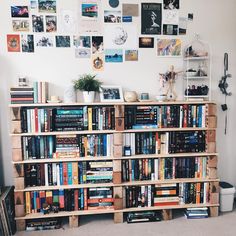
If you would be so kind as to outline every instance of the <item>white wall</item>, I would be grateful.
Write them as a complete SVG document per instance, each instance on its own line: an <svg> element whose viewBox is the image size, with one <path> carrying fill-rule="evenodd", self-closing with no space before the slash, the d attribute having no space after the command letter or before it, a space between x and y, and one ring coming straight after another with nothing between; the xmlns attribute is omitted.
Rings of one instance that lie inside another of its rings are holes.
<svg viewBox="0 0 236 236"><path fill-rule="evenodd" d="M230 80L230 88L234 93L236 85L235 79L236 71L236 59L234 54L236 50L235 36L236 36L235 18L236 0L180 0L181 4L180 16L185 16L189 13L194 13L194 21L189 23L187 36L182 36L181 38L185 44L191 41L195 33L199 33L204 41L208 41L212 48L212 84L213 100L217 102L218 106L218 133L217 138L219 157L219 177L236 185L236 155L233 149L233 146L236 139L236 130L233 119L236 114L236 106L232 104L235 99L235 94L228 99L229 110L228 115L228 131L227 135L223 135L224 115L219 108L224 98L220 93L218 87L218 82L223 73L223 53L228 51L230 60L229 69L234 78ZM12 184L11 146L9 132L9 95L8 91L10 86L15 85L19 75L26 75L32 80L42 80L49 81L51 94L63 95L63 87L83 73L92 73L90 60L86 59L75 59L73 49L66 49L60 48L36 50L35 54L15 53L8 53L6 47L6 34L12 33L11 21L9 9L11 4L18 3L29 3L25 0L19 1L14 1L0 0L0 13L1 17L0 26L0 95L1 153L4 172L5 184ZM134 90L138 92L148 92L153 96L158 93L159 83L159 79L158 74L165 72L173 63L177 69L182 69L182 59L160 58L156 57L156 51L152 49L139 49L139 62L125 62L121 64L106 64L104 72L98 72L98 76L104 84L108 84L121 85L124 90ZM58 9L75 9L78 5L78 0L57 0L58 4ZM178 93L180 94L179 99L182 97L182 82L180 77L177 82ZM125 2L145 2L139 0L126 0ZM146 2L159 2L151 0Z"/></svg>

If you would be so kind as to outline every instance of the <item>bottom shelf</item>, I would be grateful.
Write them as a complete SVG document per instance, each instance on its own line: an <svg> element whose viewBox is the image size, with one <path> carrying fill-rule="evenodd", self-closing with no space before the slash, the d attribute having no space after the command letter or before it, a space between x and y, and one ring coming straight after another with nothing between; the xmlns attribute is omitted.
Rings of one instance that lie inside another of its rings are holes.
<svg viewBox="0 0 236 236"><path fill-rule="evenodd" d="M91 215L102 214L121 213L132 212L149 211L162 210L181 209L189 208L202 207L219 207L219 204L185 204L181 205L172 205L168 206L150 207L131 208L127 208L119 210L107 209L109 210L103 209L105 210L93 210L73 211L69 212L67 211L63 211L56 213L45 214L45 215L41 213L34 213L21 217L16 217L15 220L23 220L36 219L45 218L64 217L74 216Z"/></svg>

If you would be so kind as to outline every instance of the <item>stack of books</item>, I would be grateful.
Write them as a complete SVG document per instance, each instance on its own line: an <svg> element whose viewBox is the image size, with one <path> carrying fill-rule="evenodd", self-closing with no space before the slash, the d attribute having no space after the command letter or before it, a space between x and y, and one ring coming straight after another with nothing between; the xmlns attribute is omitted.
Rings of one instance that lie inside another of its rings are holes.
<svg viewBox="0 0 236 236"><path fill-rule="evenodd" d="M150 222L161 221L161 218L158 213L153 211L150 211L146 212L140 212L128 213L127 219L127 223L131 223L144 222Z"/></svg>
<svg viewBox="0 0 236 236"><path fill-rule="evenodd" d="M10 89L11 103L14 104L30 104L34 103L34 91L32 87L11 87Z"/></svg>
<svg viewBox="0 0 236 236"><path fill-rule="evenodd" d="M208 218L208 211L207 207L203 207L201 208L187 208L185 211L185 217L188 219L195 219Z"/></svg>
<svg viewBox="0 0 236 236"><path fill-rule="evenodd" d="M26 225L26 231L32 231L45 230L56 229L60 229L61 227L61 220L60 218L54 219L56 218L51 218L47 219L36 219L28 221Z"/></svg>

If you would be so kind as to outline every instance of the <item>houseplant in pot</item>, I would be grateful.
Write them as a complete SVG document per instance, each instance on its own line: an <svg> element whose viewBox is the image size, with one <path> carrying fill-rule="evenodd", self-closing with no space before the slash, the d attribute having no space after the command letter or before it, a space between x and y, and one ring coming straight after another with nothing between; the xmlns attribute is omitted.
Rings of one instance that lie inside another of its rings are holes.
<svg viewBox="0 0 236 236"><path fill-rule="evenodd" d="M101 84L102 84L99 80L95 79L96 75L86 74L84 74L80 76L78 80L72 81L74 82L74 86L75 90L78 90L83 91L84 102L91 103L94 101L95 93L95 92L99 92Z"/></svg>

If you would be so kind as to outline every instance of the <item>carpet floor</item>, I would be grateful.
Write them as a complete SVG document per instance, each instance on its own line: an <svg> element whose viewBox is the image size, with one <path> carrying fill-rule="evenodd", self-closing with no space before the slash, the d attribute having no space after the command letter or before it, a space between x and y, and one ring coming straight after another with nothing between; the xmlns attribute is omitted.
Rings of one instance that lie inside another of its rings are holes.
<svg viewBox="0 0 236 236"><path fill-rule="evenodd" d="M174 216L173 220L167 221L144 223L127 224L126 222L119 224L114 224L112 215L83 216L80 220L80 227L76 228L70 228L65 224L62 229L54 230L37 231L29 232L18 232L16 236L66 236L64 235L73 236L132 236L130 235L139 236L162 236L160 235L177 236L236 236L236 209L232 212L226 213L221 213L219 217L215 217L204 219L193 219L189 220L184 217L182 212L174 212L173 216Z"/></svg>

